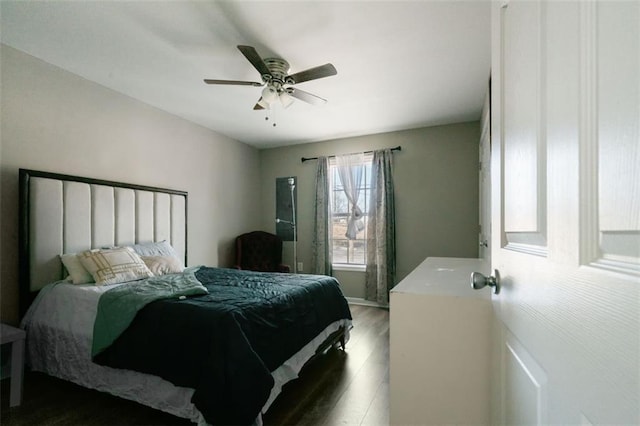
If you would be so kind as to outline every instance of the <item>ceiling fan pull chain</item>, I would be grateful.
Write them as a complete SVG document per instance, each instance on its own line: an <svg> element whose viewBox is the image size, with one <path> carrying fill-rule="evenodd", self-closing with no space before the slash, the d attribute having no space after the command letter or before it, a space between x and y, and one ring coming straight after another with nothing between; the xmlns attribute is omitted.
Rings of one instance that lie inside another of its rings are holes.
<svg viewBox="0 0 640 426"><path fill-rule="evenodd" d="M269 121L269 111L270 111L269 109L265 109L265 121ZM272 125L274 127L276 127L276 123L274 121Z"/></svg>

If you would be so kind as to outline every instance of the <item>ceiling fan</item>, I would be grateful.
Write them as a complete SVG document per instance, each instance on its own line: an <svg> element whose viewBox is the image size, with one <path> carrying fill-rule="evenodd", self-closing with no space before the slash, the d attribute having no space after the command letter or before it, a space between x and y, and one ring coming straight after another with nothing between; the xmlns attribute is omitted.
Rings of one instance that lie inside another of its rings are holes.
<svg viewBox="0 0 640 426"><path fill-rule="evenodd" d="M289 75L289 63L282 58L268 58L262 59L253 46L237 45L240 51L261 75L262 83L256 82L229 80L204 79L205 84L236 85L240 85L260 87L265 86L260 97L253 110L269 109L272 103L279 100L283 107L289 107L295 98L314 105L324 104L328 101L316 95L291 87L296 84L329 76L336 75L337 71L333 65L329 63Z"/></svg>

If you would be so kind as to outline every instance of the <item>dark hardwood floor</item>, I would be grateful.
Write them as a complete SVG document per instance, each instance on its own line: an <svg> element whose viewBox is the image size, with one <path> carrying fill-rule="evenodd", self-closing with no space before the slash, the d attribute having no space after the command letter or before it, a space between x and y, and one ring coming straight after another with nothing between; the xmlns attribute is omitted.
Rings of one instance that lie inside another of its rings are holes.
<svg viewBox="0 0 640 426"><path fill-rule="evenodd" d="M264 425L388 425L389 377L389 311L384 309L357 305L351 305L354 327L345 351L332 349L305 368L299 379L288 384L263 418ZM4 426L53 425L185 425L191 422L111 395L90 390L39 373L27 372L25 376L24 400L20 407L8 408L9 380L3 380L0 387L0 424Z"/></svg>

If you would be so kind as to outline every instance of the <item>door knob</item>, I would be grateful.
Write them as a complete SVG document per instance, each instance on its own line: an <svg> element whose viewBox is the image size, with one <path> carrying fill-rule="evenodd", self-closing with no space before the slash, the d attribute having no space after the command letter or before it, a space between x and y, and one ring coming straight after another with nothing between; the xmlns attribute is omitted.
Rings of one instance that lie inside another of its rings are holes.
<svg viewBox="0 0 640 426"><path fill-rule="evenodd" d="M483 288L488 285L488 286L493 287L494 294L499 294L500 290L500 277L499 273L497 269L494 270L494 276L485 277L482 273L476 272L472 272L470 282L472 288L477 290Z"/></svg>

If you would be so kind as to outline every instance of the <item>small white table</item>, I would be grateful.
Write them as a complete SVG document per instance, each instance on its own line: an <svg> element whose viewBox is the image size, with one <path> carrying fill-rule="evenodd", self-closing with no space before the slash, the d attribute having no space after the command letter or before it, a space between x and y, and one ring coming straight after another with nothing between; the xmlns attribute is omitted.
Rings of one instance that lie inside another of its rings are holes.
<svg viewBox="0 0 640 426"><path fill-rule="evenodd" d="M22 400L22 390L24 367L24 349L26 333L24 330L4 324L0 324L0 345L11 343L11 347L10 400L10 407L19 406Z"/></svg>

